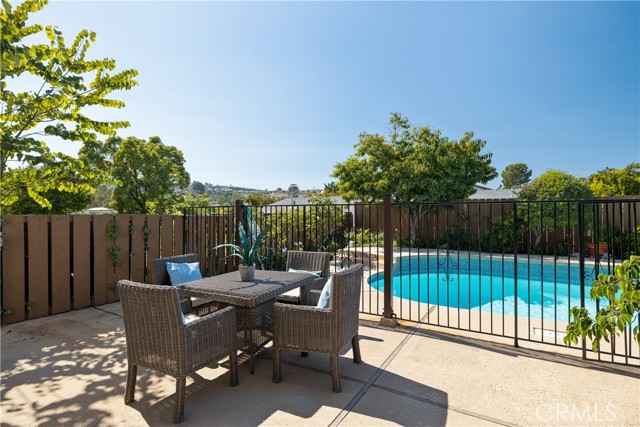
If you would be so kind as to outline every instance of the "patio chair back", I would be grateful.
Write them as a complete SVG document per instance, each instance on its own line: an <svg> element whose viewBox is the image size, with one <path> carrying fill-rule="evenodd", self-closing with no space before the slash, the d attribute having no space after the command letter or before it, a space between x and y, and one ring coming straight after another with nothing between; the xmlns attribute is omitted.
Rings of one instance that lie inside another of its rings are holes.
<svg viewBox="0 0 640 427"><path fill-rule="evenodd" d="M177 287L172 286L144 284L122 280L117 284L122 306L127 350L128 373L125 394L125 404L134 401L137 367L141 366L161 372L176 378L176 403L174 411L174 422L181 422L184 417L184 406L187 375L228 356L230 371L230 383L233 387L238 383L237 352L237 324L235 308L228 307L201 317L188 313L186 317L182 314Z"/></svg>
<svg viewBox="0 0 640 427"><path fill-rule="evenodd" d="M337 346L334 351L339 351L347 345L358 332L359 320L359 308L363 271L362 265L358 264L348 268L344 269L333 274L332 279L332 286L329 310L333 312L331 329L334 334Z"/></svg>
<svg viewBox="0 0 640 427"><path fill-rule="evenodd" d="M361 363L361 358L358 337L360 292L362 283L363 269L361 263L332 274L330 304L328 309L322 309L315 306L276 303L274 310L274 329L273 333L274 365L273 381L277 383L281 381L281 354L283 350L293 350L305 353L312 352L329 354L332 380L332 389L336 392L341 392L341 386L339 364L339 353L351 340L354 363Z"/></svg>
<svg viewBox="0 0 640 427"><path fill-rule="evenodd" d="M276 299L280 302L284 302L308 305L316 305L321 291L330 275L330 254L325 252L297 251L287 251L287 261L286 270L292 269L308 271L321 271L321 277L313 280L313 282L300 288L299 293L290 293L282 295Z"/></svg>
<svg viewBox="0 0 640 427"><path fill-rule="evenodd" d="M186 371L185 358L178 356L184 352L184 335L181 330L182 316L177 288L167 286L142 284L126 281L119 281L118 289L123 311L123 317L126 334L127 356L129 363L154 369L175 377L181 376Z"/></svg>
<svg viewBox="0 0 640 427"><path fill-rule="evenodd" d="M325 252L297 251L287 251L287 262L286 269L292 268L297 270L316 271L321 271L324 278L328 278L330 274L330 254Z"/></svg>
<svg viewBox="0 0 640 427"><path fill-rule="evenodd" d="M155 259L151 261L151 268L149 272L149 279L150 283L158 285L171 285L170 277L167 271L166 264L167 262L178 263L192 263L198 261L197 254L193 253L189 253L191 254L177 255Z"/></svg>

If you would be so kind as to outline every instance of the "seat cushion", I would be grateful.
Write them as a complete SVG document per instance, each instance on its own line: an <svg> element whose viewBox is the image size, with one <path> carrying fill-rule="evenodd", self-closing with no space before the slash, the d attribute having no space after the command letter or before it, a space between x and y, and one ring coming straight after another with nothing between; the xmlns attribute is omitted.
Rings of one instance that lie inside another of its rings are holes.
<svg viewBox="0 0 640 427"><path fill-rule="evenodd" d="M199 262L189 263L177 263L167 262L166 266L172 285L176 285L196 280L203 279L199 268Z"/></svg>
<svg viewBox="0 0 640 427"><path fill-rule="evenodd" d="M195 321L201 318L200 316L193 314L190 313L190 314L183 315L183 321L184 325L187 325L194 321Z"/></svg>
<svg viewBox="0 0 640 427"><path fill-rule="evenodd" d="M317 307L327 309L329 309L332 283L332 277L330 277L327 281L321 292L318 302Z"/></svg>

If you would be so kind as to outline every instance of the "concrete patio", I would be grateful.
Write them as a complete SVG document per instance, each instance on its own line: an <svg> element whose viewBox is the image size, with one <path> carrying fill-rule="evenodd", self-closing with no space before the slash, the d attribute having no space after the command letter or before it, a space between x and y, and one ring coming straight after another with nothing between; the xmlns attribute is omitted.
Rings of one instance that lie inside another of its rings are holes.
<svg viewBox="0 0 640 427"><path fill-rule="evenodd" d="M591 361L438 333L421 326L405 325L394 330L378 326L376 318L361 316L360 336L363 364L352 364L349 347L341 359L343 393L332 393L328 357L312 354L307 359L294 352L284 353L283 382L272 384L272 352L267 348L257 360L255 375L250 375L247 364L240 366L240 385L228 387L228 372L225 367L205 368L188 379L184 426L308 425L312 426L391 425L475 426L484 425L573 425L637 426L640 421L640 368ZM3 426L142 426L172 425L175 379L139 367L135 402L128 407L123 401L126 373L126 349L120 305L116 303L23 322L2 327L1 421Z"/></svg>

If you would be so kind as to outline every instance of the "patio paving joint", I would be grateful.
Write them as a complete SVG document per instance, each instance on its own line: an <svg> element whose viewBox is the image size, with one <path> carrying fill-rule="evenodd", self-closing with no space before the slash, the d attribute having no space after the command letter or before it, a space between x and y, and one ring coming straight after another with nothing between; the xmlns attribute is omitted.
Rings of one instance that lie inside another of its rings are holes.
<svg viewBox="0 0 640 427"><path fill-rule="evenodd" d="M378 379L380 377L387 367L395 358L411 337L413 337L418 329L418 324L415 324L400 343L374 373L370 378L361 388L352 399L341 411L329 425L332 426L338 426L346 417Z"/></svg>

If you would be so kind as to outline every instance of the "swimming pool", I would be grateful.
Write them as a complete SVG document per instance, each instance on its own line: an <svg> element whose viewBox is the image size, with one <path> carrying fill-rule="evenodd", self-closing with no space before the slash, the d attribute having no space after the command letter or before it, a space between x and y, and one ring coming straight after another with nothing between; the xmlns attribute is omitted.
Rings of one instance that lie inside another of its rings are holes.
<svg viewBox="0 0 640 427"><path fill-rule="evenodd" d="M516 275L513 261L496 258L462 258L439 255L423 256L399 257L393 265L393 296L420 302L463 309L476 310L515 316L515 285L517 276L517 316L568 322L570 307L580 306L580 265L557 264L540 262L518 262ZM593 265L585 267L585 298L586 306L593 315L597 305L589 297L592 282L597 275ZM368 281L372 288L383 291L384 285L384 272L372 274ZM608 273L607 265L600 267L599 273Z"/></svg>

